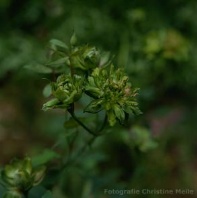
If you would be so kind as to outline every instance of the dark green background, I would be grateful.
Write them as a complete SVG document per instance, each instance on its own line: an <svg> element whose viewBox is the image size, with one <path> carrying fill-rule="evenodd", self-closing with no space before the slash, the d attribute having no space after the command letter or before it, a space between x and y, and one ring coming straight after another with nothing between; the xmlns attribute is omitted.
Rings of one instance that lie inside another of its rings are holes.
<svg viewBox="0 0 197 198"><path fill-rule="evenodd" d="M197 86L197 23L196 16L197 4L196 0L168 0L164 1L152 0L111 0L107 1L85 0L81 1L73 0L22 0L18 1L12 0L0 0L0 7L0 145L0 161L2 165L8 162L12 157L22 157L27 154L34 155L43 149L52 146L55 138L61 138L65 131L63 127L64 119L64 113L60 111L41 112L42 105L46 100L41 92L48 82L42 78L51 78L47 75L37 74L23 67L34 62L44 62L48 42L52 37L68 42L74 29L80 43L89 43L115 55L114 61L117 66L124 67L128 73L133 86L140 87L139 104L143 114L133 119L128 128L116 127L113 132L98 140L94 148L81 160L80 165L68 168L60 183L59 187L67 197L119 197L119 195L112 195L104 194L104 189L189 189L197 190L197 168L196 151L197 145L196 140L197 136L196 129L197 108L196 104L197 94L196 90ZM143 134L149 133L158 143L157 148L140 151L141 145L136 145L132 133L133 129L137 130L143 140ZM62 198L59 192L55 187L56 198ZM162 195L146 195L146 197L159 197Z"/></svg>

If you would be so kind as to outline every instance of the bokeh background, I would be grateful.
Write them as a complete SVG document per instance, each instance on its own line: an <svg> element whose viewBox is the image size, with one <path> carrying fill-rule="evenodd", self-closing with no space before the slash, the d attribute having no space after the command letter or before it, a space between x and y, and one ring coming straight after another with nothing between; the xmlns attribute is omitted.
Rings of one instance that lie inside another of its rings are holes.
<svg viewBox="0 0 197 198"><path fill-rule="evenodd" d="M35 154L52 145L57 137L61 138L65 131L63 126L64 120L64 114L59 111L43 112L41 108L46 99L43 94L43 89L48 82L43 79L49 76L28 70L23 67L34 62L41 62L45 59L48 40L52 38L68 41L74 29L80 43L88 43L106 51L110 51L115 55L114 62L126 70L134 87L140 87L139 104L143 114L135 118L128 128L116 127L113 132L100 139L93 150L83 159L79 167L71 167L61 183L64 192L56 195L57 198L68 197L120 197L120 195L105 195L103 189L191 189L197 191L197 107L196 103L197 93L197 0L167 0L163 1L153 0L111 0L107 1L85 0L80 1L74 0L0 0L0 140L0 162L2 166L14 157L22 157L27 154ZM146 195L146 197L161 197L158 195ZM176 194L172 197L181 197ZM182 197L192 197L186 195Z"/></svg>

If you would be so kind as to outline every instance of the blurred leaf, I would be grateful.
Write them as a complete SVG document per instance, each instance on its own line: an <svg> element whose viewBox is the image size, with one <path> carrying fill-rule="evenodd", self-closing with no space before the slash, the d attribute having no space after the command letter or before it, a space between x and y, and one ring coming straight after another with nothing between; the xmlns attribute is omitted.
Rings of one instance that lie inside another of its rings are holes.
<svg viewBox="0 0 197 198"><path fill-rule="evenodd" d="M49 66L59 66L63 64L68 62L69 58L67 57L63 57L65 58L61 58L57 60L50 62L45 65Z"/></svg>
<svg viewBox="0 0 197 198"><path fill-rule="evenodd" d="M110 52L105 52L103 53L102 53L99 65L100 66L106 67L110 65L112 62L113 56L112 58Z"/></svg>
<svg viewBox="0 0 197 198"><path fill-rule="evenodd" d="M52 92L51 85L50 83L48 84L44 87L43 92L44 97L46 97L46 98L50 96Z"/></svg>
<svg viewBox="0 0 197 198"><path fill-rule="evenodd" d="M51 191L47 191L42 197L43 198L53 198Z"/></svg>
<svg viewBox="0 0 197 198"><path fill-rule="evenodd" d="M52 69L48 67L41 64L29 64L31 65L26 65L24 68L31 70L38 73L46 73L44 74L52 73Z"/></svg>
<svg viewBox="0 0 197 198"><path fill-rule="evenodd" d="M157 147L157 142L155 142L155 140L151 137L150 132L149 130L143 127L139 126L134 126L131 130L131 137L134 145L135 145L143 152L145 152L149 150L153 149Z"/></svg>
<svg viewBox="0 0 197 198"><path fill-rule="evenodd" d="M67 45L63 42L57 39L51 39L50 42L52 45L63 48L67 50L69 49Z"/></svg>
<svg viewBox="0 0 197 198"><path fill-rule="evenodd" d="M37 166L45 164L51 161L60 157L61 156L57 153L51 150L47 149L43 151L44 152L40 154L33 157L32 158L32 162L33 166Z"/></svg>
<svg viewBox="0 0 197 198"><path fill-rule="evenodd" d="M74 31L71 37L70 42L70 43L72 46L76 45L77 42L77 38L75 33Z"/></svg>

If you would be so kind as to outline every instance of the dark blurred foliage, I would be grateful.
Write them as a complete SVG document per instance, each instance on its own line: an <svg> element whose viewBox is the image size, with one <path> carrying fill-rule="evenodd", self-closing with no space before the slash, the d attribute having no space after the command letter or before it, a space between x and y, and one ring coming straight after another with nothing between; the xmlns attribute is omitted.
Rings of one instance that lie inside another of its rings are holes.
<svg viewBox="0 0 197 198"><path fill-rule="evenodd" d="M126 69L134 86L140 88L139 101L143 115L134 119L128 128L115 127L113 132L97 140L94 146L79 160L78 164L68 168L53 190L56 198L69 197L120 197L116 195L104 194L104 189L142 189L146 188L169 189L187 188L196 190L197 182L196 140L197 136L196 129L197 108L196 104L197 94L196 90L197 84L197 23L196 16L197 4L196 0L170 0L162 1L152 0L148 1L144 0L138 1L121 0L105 1L85 0L81 1L73 0L22 0L18 1L12 0L0 0L0 17L1 21L0 32L0 125L1 164L4 164L14 157L20 157L26 154L34 155L43 149L52 146L55 138L62 140L61 147L65 146L63 139L65 132L63 126L65 114L60 111L42 112L41 108L45 100L42 91L48 81L42 78L52 78L48 75L35 74L23 67L33 62L42 62L46 55L48 39L56 38L68 41L73 31L75 31L81 43L89 43L107 51L111 51L115 56L114 62ZM46 183L50 189L50 180L56 179L54 170L49 177ZM149 136L157 140L157 148L149 150L153 143ZM153 195L146 195L146 197L156 197Z"/></svg>

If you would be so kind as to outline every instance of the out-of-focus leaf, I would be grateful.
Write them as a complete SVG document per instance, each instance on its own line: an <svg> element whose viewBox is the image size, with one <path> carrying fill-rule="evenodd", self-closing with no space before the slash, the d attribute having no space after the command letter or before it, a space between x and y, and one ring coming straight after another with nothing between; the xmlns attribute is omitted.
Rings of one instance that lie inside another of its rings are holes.
<svg viewBox="0 0 197 198"><path fill-rule="evenodd" d="M157 148L157 142L155 142L155 140L151 137L150 132L149 130L143 127L137 126L136 126L131 129L131 137L134 144L135 145L143 152L145 152L149 150L154 149L156 146Z"/></svg>
<svg viewBox="0 0 197 198"><path fill-rule="evenodd" d="M51 192L52 191L48 191L41 197L44 198L53 198L53 196Z"/></svg>
<svg viewBox="0 0 197 198"><path fill-rule="evenodd" d="M34 72L47 74L48 73L52 73L52 69L48 67L41 64L29 64L31 65L26 65L24 68L34 71Z"/></svg>
<svg viewBox="0 0 197 198"><path fill-rule="evenodd" d="M57 60L47 63L46 65L51 66L59 66L65 63L68 63L66 62L70 59L68 57L65 57L61 58Z"/></svg>
<svg viewBox="0 0 197 198"><path fill-rule="evenodd" d="M44 152L40 154L33 157L32 158L32 162L33 166L37 166L45 164L48 162L49 162L60 157L61 156L57 153L51 150L47 149L43 151Z"/></svg>
<svg viewBox="0 0 197 198"><path fill-rule="evenodd" d="M108 66L112 63L110 62L112 62L110 57L110 53L108 52L106 52L102 54L101 57L100 61L99 66L105 66L103 67Z"/></svg>
<svg viewBox="0 0 197 198"><path fill-rule="evenodd" d="M46 98L50 96L52 92L51 86L52 85L48 84L44 87L43 92L44 97L46 97Z"/></svg>
<svg viewBox="0 0 197 198"><path fill-rule="evenodd" d="M75 32L73 32L73 33L70 40L70 44L72 45L76 45L77 41L77 38Z"/></svg>
<svg viewBox="0 0 197 198"><path fill-rule="evenodd" d="M63 42L57 39L51 39L50 42L52 45L63 48L67 50L68 48L68 46Z"/></svg>

